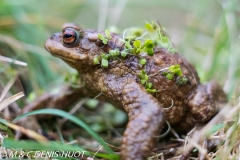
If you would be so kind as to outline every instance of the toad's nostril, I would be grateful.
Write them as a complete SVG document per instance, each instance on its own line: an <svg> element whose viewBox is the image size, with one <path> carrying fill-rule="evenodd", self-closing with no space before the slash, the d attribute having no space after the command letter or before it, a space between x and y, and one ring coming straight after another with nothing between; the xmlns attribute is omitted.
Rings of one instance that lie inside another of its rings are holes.
<svg viewBox="0 0 240 160"><path fill-rule="evenodd" d="M52 40L58 40L56 41L60 40L61 36L61 34L60 33L56 33L54 34L49 38Z"/></svg>
<svg viewBox="0 0 240 160"><path fill-rule="evenodd" d="M51 39L53 39L57 37L57 34L53 34L50 38Z"/></svg>

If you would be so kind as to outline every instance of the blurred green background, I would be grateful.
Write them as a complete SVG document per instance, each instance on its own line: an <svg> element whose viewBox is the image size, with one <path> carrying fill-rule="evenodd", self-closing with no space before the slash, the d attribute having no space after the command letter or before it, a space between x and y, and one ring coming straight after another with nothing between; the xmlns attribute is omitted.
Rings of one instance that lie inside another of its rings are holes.
<svg viewBox="0 0 240 160"><path fill-rule="evenodd" d="M44 48L44 42L51 34L61 31L62 25L67 22L73 22L78 24L83 28L102 30L115 27L121 32L125 29L133 26L138 27L142 27L145 21L159 20L161 24L166 30L176 47L185 58L195 65L203 83L213 78L222 85L230 97L238 87L240 76L240 17L240 0L173 0L169 1L157 0L146 1L140 0L53 0L49 1L45 0L40 1L34 0L0 0L0 55L25 62L29 65L27 67L5 62L0 59L0 82L3 87L15 74L18 74L27 94L32 93L38 95L64 83L64 79L69 73L74 71L60 60L51 56ZM21 87L17 87L13 92L21 91Z"/></svg>

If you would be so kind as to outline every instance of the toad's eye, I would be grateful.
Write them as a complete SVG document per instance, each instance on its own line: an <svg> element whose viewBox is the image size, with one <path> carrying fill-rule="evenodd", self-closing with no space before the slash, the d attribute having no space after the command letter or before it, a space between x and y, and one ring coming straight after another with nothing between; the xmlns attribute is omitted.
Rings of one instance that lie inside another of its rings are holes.
<svg viewBox="0 0 240 160"><path fill-rule="evenodd" d="M71 28L67 28L65 29L64 29L62 33L63 39L63 44L64 46L69 48L74 47L77 45L78 45L79 39L80 39L80 35L79 31L75 30L77 29Z"/></svg>

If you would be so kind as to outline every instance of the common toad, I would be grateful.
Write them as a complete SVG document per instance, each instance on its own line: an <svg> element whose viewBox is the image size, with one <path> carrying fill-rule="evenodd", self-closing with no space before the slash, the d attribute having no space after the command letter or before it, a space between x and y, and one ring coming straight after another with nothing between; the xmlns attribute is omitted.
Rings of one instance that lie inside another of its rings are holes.
<svg viewBox="0 0 240 160"><path fill-rule="evenodd" d="M126 111L129 117L129 121L122 140L121 160L131 159L139 160L146 159L154 145L166 120L170 123L172 127L179 131L185 132L197 124L209 121L218 111L221 103L225 102L226 97L220 86L216 83L212 81L205 84L200 84L198 76L193 66L188 62L178 53L172 53L165 48L159 46L154 44L153 51L154 55L148 54L144 50L134 51L134 47L141 46L138 44L134 44L134 40L127 41L117 34L104 32L99 32L84 30L73 24L67 24L63 26L62 33L58 33L51 36L45 43L45 47L52 55L60 58L69 65L77 70L85 82L85 88L95 96L105 97L110 102ZM169 72L171 66L178 66L177 70L181 72L180 75ZM109 52L114 52L116 56L110 55ZM135 55L131 52L140 52ZM142 63L139 59L145 59Z"/></svg>

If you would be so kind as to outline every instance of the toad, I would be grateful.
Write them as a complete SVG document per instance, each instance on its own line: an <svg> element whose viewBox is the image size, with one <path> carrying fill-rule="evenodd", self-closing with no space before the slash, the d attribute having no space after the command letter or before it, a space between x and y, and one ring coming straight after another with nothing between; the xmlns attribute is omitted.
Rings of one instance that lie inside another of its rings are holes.
<svg viewBox="0 0 240 160"><path fill-rule="evenodd" d="M193 66L183 58L180 54L173 50L173 46L164 32L158 24L151 25L147 26L148 29L152 27L152 32L148 31L138 36L129 36L112 33L108 30L100 32L85 30L73 24L64 25L61 33L57 33L51 36L45 43L45 48L54 56L60 58L78 71L85 83L84 90L88 96L91 95L95 97L98 95L118 107L123 109L127 112L129 119L127 126L122 139L121 154L121 159L126 160L138 160L147 159L150 152L159 136L160 132L166 121L176 130L182 132L187 131L197 124L207 122L218 112L220 105L226 101L226 97L223 91L219 85L213 81L203 84L200 83L197 73ZM159 36L150 37L155 33Z"/></svg>

